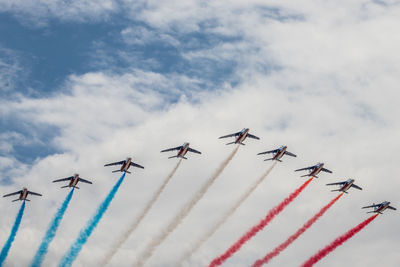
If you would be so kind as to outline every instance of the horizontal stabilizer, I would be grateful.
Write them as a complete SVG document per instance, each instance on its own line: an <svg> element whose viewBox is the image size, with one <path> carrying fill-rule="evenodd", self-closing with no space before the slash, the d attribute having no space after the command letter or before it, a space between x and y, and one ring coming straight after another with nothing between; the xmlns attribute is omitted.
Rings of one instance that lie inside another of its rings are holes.
<svg viewBox="0 0 400 267"><path fill-rule="evenodd" d="M182 156L181 158L188 160L187 159L187 158Z"/></svg>
<svg viewBox="0 0 400 267"><path fill-rule="evenodd" d="M70 186L68 185L60 187L61 188L66 188Z"/></svg>
<svg viewBox="0 0 400 267"><path fill-rule="evenodd" d="M268 158L270 159L266 159L263 161L273 160L273 158Z"/></svg>
<svg viewBox="0 0 400 267"><path fill-rule="evenodd" d="M306 177L311 175L307 174L305 175L299 176L302 177Z"/></svg>
<svg viewBox="0 0 400 267"><path fill-rule="evenodd" d="M25 201L31 201L29 199L25 199Z"/></svg>
<svg viewBox="0 0 400 267"><path fill-rule="evenodd" d="M331 190L331 192L340 191L340 189L335 189L337 190Z"/></svg>
<svg viewBox="0 0 400 267"><path fill-rule="evenodd" d="M237 142L229 142L231 143L227 143L226 145L235 144Z"/></svg>
<svg viewBox="0 0 400 267"><path fill-rule="evenodd" d="M16 199L14 200L11 201L14 202L19 200L21 199Z"/></svg>
<svg viewBox="0 0 400 267"><path fill-rule="evenodd" d="M172 156L168 157L169 159L173 158L177 158L179 156Z"/></svg>
<svg viewBox="0 0 400 267"><path fill-rule="evenodd" d="M131 172L129 171L125 171L126 173L131 174Z"/></svg>
<svg viewBox="0 0 400 267"><path fill-rule="evenodd" d="M240 144L242 145L246 145L245 144L241 142Z"/></svg>
<svg viewBox="0 0 400 267"><path fill-rule="evenodd" d="M120 172L120 170L115 170L113 171L111 172L113 173Z"/></svg>

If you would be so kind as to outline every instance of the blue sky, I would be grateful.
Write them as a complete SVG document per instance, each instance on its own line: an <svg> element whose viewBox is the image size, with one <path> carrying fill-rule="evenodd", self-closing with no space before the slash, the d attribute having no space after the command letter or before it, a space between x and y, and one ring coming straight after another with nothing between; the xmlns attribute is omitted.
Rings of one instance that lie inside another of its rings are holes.
<svg viewBox="0 0 400 267"><path fill-rule="evenodd" d="M400 40L398 36L400 9L396 1L353 1L345 3L303 0L294 4L290 1L230 1L226 3L207 1L152 1L106 0L94 2L83 0L69 2L33 0L12 3L0 0L0 188L5 194L24 186L43 192L43 198L30 202L6 266L20 266L29 263L50 219L60 203L63 192L49 181L76 173L94 181L94 185L84 187L75 195L46 258L47 263L57 262L115 180L102 165L131 156L147 169L135 173L125 181L104 218L76 261L76 266L95 266L116 238L107 234L128 225L140 211L174 163L158 151L188 141L204 154L186 160L136 234L116 256L111 266L131 266L152 236L165 225L216 168L230 150L216 137L247 127L262 140L248 142L239 152L219 179L174 234L170 236L149 261L147 266L174 266L175 261L229 206L269 165L255 154L285 144L299 157L279 163L267 179L203 248L195 254L187 266L205 266L215 255L216 251L226 247L264 215L266 211L302 182L292 170L322 161L335 173L320 179L273 223L229 261L230 266L250 265L298 228L293 219L301 223L332 198L324 183L354 178L364 189L340 200L318 224L273 262L270 266L292 266L301 263L310 254L366 217L360 206L384 200L391 200L394 206L399 205L397 170L400 131L398 99ZM397 227L399 215L394 212L380 217L365 231L325 259L324 266L373 266L377 265L397 266L400 236L389 229ZM9 234L10 218L3 216L0 220L0 243ZM2 199L0 209L6 214L16 214L15 206Z"/></svg>

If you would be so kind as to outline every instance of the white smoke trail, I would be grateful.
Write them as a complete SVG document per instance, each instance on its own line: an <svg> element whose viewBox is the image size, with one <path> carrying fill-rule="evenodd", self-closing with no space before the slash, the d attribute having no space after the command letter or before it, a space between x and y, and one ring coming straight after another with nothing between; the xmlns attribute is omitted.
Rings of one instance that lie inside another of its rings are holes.
<svg viewBox="0 0 400 267"><path fill-rule="evenodd" d="M154 204L163 191L166 186L174 175L182 161L182 159L180 159L174 168L164 181L157 191L156 191L151 199L143 210L141 214L137 217L127 230L120 238L116 244L111 248L109 252L106 256L101 265L104 266L108 264L112 258L120 248L127 240L131 234L135 231L141 222L147 214Z"/></svg>
<svg viewBox="0 0 400 267"><path fill-rule="evenodd" d="M182 266L185 260L187 259L203 245L228 219L241 205L250 195L264 180L269 174L277 163L276 160L257 181L243 193L241 197L234 204L224 215L212 228L210 228L208 232L204 235L192 246L190 250L185 253L181 258L177 266Z"/></svg>
<svg viewBox="0 0 400 267"><path fill-rule="evenodd" d="M180 224L183 220L189 213L196 204L204 195L208 189L220 175L228 164L232 159L237 152L239 147L239 144L232 152L226 160L221 164L217 170L206 182L201 188L194 196L189 203L187 203L180 212L160 234L160 235L154 238L144 251L139 257L137 261L133 266L139 267L144 265L148 259L152 256L153 253L156 249Z"/></svg>

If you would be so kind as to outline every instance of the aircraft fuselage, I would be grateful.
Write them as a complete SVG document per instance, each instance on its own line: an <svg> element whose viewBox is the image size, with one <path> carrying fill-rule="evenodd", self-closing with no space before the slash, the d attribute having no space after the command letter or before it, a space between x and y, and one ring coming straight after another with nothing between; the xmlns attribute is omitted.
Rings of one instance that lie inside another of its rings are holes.
<svg viewBox="0 0 400 267"><path fill-rule="evenodd" d="M20 195L19 200L26 200L28 195L28 191L27 188L24 188Z"/></svg>
<svg viewBox="0 0 400 267"><path fill-rule="evenodd" d="M324 165L324 163L320 163L316 165L315 166L309 174L309 176L315 176L319 173L320 173Z"/></svg>
<svg viewBox="0 0 400 267"><path fill-rule="evenodd" d="M287 148L287 146L284 146L280 148L278 152L274 155L273 160L278 160L282 158L285 153L285 152Z"/></svg>
<svg viewBox="0 0 400 267"><path fill-rule="evenodd" d="M75 174L73 179L71 179L69 185L67 186L71 187L75 187L79 181L79 174Z"/></svg>
<svg viewBox="0 0 400 267"><path fill-rule="evenodd" d="M354 179L349 179L349 181L348 179L344 185L343 183L343 186L338 190L344 192L345 192L350 189L354 182Z"/></svg>
<svg viewBox="0 0 400 267"><path fill-rule="evenodd" d="M386 201L382 203L380 207L375 210L376 213L381 213L387 209L389 207L390 203L391 202Z"/></svg>
<svg viewBox="0 0 400 267"><path fill-rule="evenodd" d="M130 158L131 157L127 158L123 164L122 163L121 170L123 172L125 172L129 169L130 165L132 159Z"/></svg>
<svg viewBox="0 0 400 267"><path fill-rule="evenodd" d="M185 156L187 152L189 147L189 143L184 143L182 147L178 152L177 157L183 157Z"/></svg>
<svg viewBox="0 0 400 267"><path fill-rule="evenodd" d="M246 138L248 134L249 130L249 128L246 128L242 130L238 136L235 141L236 145L238 143L242 143Z"/></svg>

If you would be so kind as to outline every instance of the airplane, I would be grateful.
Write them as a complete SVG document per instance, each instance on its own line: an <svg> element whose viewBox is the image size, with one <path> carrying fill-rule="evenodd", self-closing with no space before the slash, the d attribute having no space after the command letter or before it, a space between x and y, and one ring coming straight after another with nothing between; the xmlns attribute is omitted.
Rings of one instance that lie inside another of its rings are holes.
<svg viewBox="0 0 400 267"><path fill-rule="evenodd" d="M388 208L394 210L396 210L397 209L391 206L390 207L390 202L386 201L383 202L379 204L375 204L375 202L373 205L362 207L362 209L367 208L374 208L374 210L366 213L377 213L382 214L382 212Z"/></svg>
<svg viewBox="0 0 400 267"><path fill-rule="evenodd" d="M219 139L230 137L234 137L236 138L234 142L227 143L226 145L233 144L238 144L245 145L243 142L246 138L247 137L259 140L260 138L254 135L250 134L249 133L249 128L245 128L238 132L219 137Z"/></svg>
<svg viewBox="0 0 400 267"><path fill-rule="evenodd" d="M305 175L300 176L302 177L309 176L317 177L318 178L316 175L320 172L322 171L330 173L332 173L333 172L325 168L323 168L324 164L325 163L317 163L316 165L308 167L295 170L295 171L310 170L310 173Z"/></svg>
<svg viewBox="0 0 400 267"><path fill-rule="evenodd" d="M166 152L175 150L179 150L178 151L177 155L169 157L170 158L180 158L187 159L185 156L188 151L191 152L199 154L201 154L202 153L198 151L189 147L189 143L185 142L182 146L180 146L163 150L160 152Z"/></svg>
<svg viewBox="0 0 400 267"><path fill-rule="evenodd" d="M121 165L122 165L120 169L121 170L117 170L111 172L113 173L118 172L125 172L130 174L132 172L128 171L128 170L130 166L132 166L144 169L144 167L140 165L133 162L131 157L129 157L125 160L119 161L120 162L115 162L104 165L104 166Z"/></svg>
<svg viewBox="0 0 400 267"><path fill-rule="evenodd" d="M26 190L28 189L24 187L22 190L12 193L4 195L3 197L6 197L19 194L19 198L11 201L14 202L20 200L26 201L30 201L31 200L27 199L28 194L39 196L43 196L41 194Z"/></svg>
<svg viewBox="0 0 400 267"><path fill-rule="evenodd" d="M296 155L288 151L287 150L287 146L281 146L280 148L273 150L263 152L256 154L259 155L271 153L275 153L273 157L268 159L263 160L265 161L270 160L276 160L282 162L282 160L279 160L285 155L291 156L293 157L297 157Z"/></svg>
<svg viewBox="0 0 400 267"><path fill-rule="evenodd" d="M342 186L340 188L335 190L331 190L331 192L338 191L344 192L345 193L349 193L346 191L352 187L353 187L357 189L362 190L362 188L354 184L355 179L348 179L348 180L341 182L331 183L325 184L328 185L338 185Z"/></svg>
<svg viewBox="0 0 400 267"><path fill-rule="evenodd" d="M62 188L71 187L78 189L80 188L76 186L78 182L82 182L90 184L92 184L92 182L84 179L80 177L79 178L79 174L73 174L75 175L66 178L58 179L53 181L53 183L55 182L68 181L68 180L70 181L68 185L64 186L60 187Z"/></svg>

